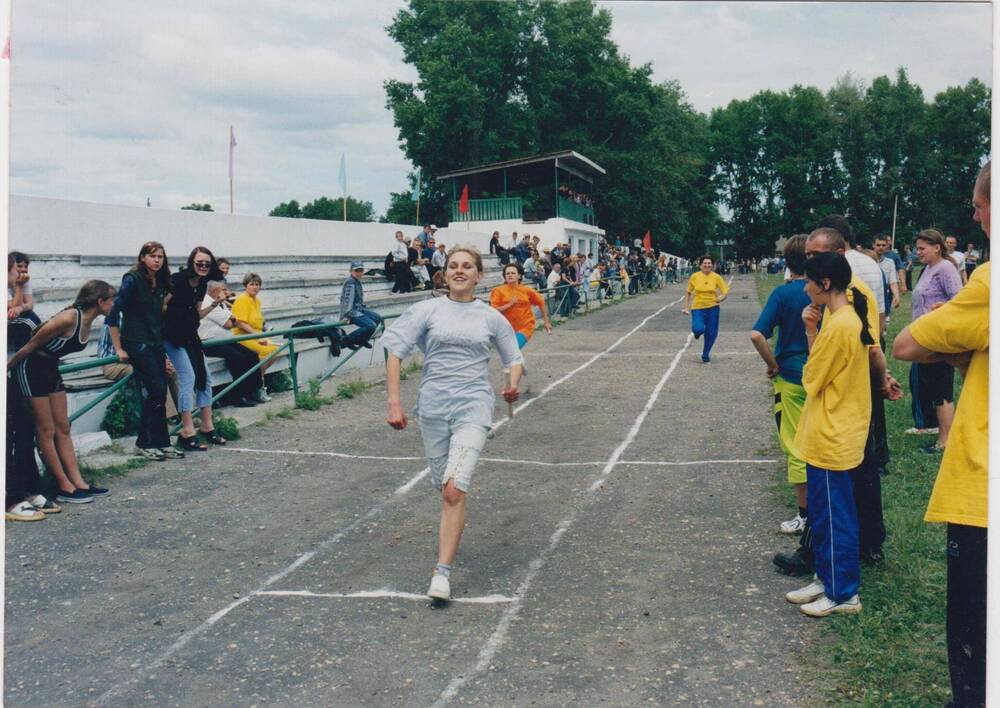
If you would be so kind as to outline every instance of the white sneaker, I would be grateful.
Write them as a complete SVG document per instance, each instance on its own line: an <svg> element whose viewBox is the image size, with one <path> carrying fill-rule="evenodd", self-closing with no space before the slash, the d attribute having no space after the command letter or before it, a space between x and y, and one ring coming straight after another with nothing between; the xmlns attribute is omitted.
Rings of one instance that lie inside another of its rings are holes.
<svg viewBox="0 0 1000 708"><path fill-rule="evenodd" d="M816 617L825 617L830 615L839 613L852 614L861 613L862 607L858 594L856 594L846 601L839 604L830 599L824 594L816 600L807 604L800 605L800 611L809 616Z"/></svg>
<svg viewBox="0 0 1000 708"><path fill-rule="evenodd" d="M903 434L912 435L938 435L939 431L939 427L927 428L920 428L912 427L905 430Z"/></svg>
<svg viewBox="0 0 1000 708"><path fill-rule="evenodd" d="M39 521L45 519L45 515L35 507L29 501L22 501L7 509L5 515L5 519L11 521Z"/></svg>
<svg viewBox="0 0 1000 708"><path fill-rule="evenodd" d="M804 532L806 525L806 519L798 514L793 519L780 523L780 529L781 533L790 534L798 534Z"/></svg>
<svg viewBox="0 0 1000 708"><path fill-rule="evenodd" d="M445 601L450 600L450 585L449 578L443 575L435 573L432 577L431 583L428 592L428 597Z"/></svg>
<svg viewBox="0 0 1000 708"><path fill-rule="evenodd" d="M813 581L808 585L799 589L786 593L785 597L788 602L799 605L803 605L814 601L821 597L825 597L825 589L823 584L815 575Z"/></svg>

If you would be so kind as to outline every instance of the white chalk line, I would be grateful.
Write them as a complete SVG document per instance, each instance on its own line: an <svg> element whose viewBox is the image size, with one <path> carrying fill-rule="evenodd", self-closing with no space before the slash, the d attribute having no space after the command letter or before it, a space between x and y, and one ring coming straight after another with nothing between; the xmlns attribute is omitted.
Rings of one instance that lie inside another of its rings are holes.
<svg viewBox="0 0 1000 708"><path fill-rule="evenodd" d="M360 455L328 451L310 451L225 447L223 451L284 455L315 456L328 456L347 459L387 461L423 461L425 457L400 457ZM619 460L617 465L678 466L731 464L757 464L776 463L775 459L750 458L746 459L720 459L677 461L653 460ZM571 461L559 462L504 458L480 457L480 462L484 462L513 465L537 466L559 468L598 466L606 465L606 461Z"/></svg>
<svg viewBox="0 0 1000 708"><path fill-rule="evenodd" d="M508 632L511 624L523 606L522 601L512 604L502 615L497 627L481 649L476 663L472 669L452 679L434 704L434 708L442 707L452 700L466 683L489 666ZM624 452L632 443L666 383L677 367L684 353L694 340L693 334L689 334L682 348L677 351L668 368L657 384L639 415L634 422L624 440L615 449L597 478L588 489L588 497L592 499L614 469ZM529 565L529 570L514 596L524 600L533 582L544 566L548 558L555 551L564 535L576 521L579 511L579 507L563 518L550 538L548 546Z"/></svg>
<svg viewBox="0 0 1000 708"><path fill-rule="evenodd" d="M283 578L310 560L320 551L337 543L362 523L379 514L384 508L409 491L430 472L430 467L425 467L406 483L397 489L393 495L376 504L368 513L344 527L331 537L319 544L316 548L301 555L285 569L270 577L247 595L238 599L212 615L198 626L181 635L172 645L148 666L136 671L132 676L119 682L94 701L98 705L105 704L108 699L118 694L138 680L139 675L157 670L171 657L193 639L205 632L230 612ZM516 413L543 397L550 391L613 350L653 318L685 298L680 298L663 306L644 319L635 327L617 340L602 353L593 357L556 381L549 384L537 395L514 409ZM510 420L505 417L493 426L494 430Z"/></svg>
<svg viewBox="0 0 1000 708"><path fill-rule="evenodd" d="M319 593L305 590L297 591L268 590L256 594L263 596L320 598L343 599L379 599L383 598L411 600L427 602L431 600L426 594L422 594L382 589L370 591L361 591L349 593ZM500 594L492 594L484 596L461 598L452 598L450 602L474 604L504 604L520 602L520 598L507 596Z"/></svg>

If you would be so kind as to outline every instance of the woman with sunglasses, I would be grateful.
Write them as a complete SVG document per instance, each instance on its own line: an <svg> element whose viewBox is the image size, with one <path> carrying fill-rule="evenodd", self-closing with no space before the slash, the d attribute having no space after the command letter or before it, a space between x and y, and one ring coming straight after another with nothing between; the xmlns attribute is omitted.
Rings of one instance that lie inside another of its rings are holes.
<svg viewBox="0 0 1000 708"><path fill-rule="evenodd" d="M206 450L208 446L199 442L194 428L193 413L196 406L201 409L200 432L205 439L214 444L223 445L227 442L213 427L212 410L212 383L201 341L198 335L200 320L224 300L224 295L202 306L208 281L221 276L214 256L207 248L199 246L191 251L186 266L170 277L171 290L165 300L164 348L178 375L179 387L178 409L181 416L182 428L178 436L178 446L184 450Z"/></svg>

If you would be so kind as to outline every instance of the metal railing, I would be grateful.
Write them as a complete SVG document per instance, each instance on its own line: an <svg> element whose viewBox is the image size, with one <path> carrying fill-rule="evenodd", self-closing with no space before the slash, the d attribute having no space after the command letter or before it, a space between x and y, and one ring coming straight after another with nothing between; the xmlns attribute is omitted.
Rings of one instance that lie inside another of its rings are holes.
<svg viewBox="0 0 1000 708"><path fill-rule="evenodd" d="M593 208L573 201L560 195L558 198L558 216L583 223L592 225L596 225L595 214Z"/></svg>
<svg viewBox="0 0 1000 708"><path fill-rule="evenodd" d="M481 221L515 219L521 219L523 214L523 202L521 197L506 197L491 199L475 199L469 200L469 211L463 214L458 210L459 202L453 200L451 209L452 215L451 220L456 222L467 221Z"/></svg>

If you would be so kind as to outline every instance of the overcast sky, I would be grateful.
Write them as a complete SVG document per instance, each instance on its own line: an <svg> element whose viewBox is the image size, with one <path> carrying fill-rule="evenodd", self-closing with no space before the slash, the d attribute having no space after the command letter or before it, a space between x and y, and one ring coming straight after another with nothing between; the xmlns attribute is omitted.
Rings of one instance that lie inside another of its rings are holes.
<svg viewBox="0 0 1000 708"><path fill-rule="evenodd" d="M228 210L228 129L232 123L236 137L236 212L261 215L282 201L337 195L340 153L346 153L349 193L385 211L390 191L403 191L411 165L403 158L381 86L386 78L417 78L384 30L403 3L385 0L176 0L170 2L17 0L14 9L13 62L12 175L14 193L120 204L175 208L194 202L211 202L217 211ZM928 98L949 85L964 84L973 76L991 85L991 7L987 4L823 3L603 2L614 18L612 37L634 64L651 62L656 81L678 80L695 108L704 112L764 89L784 90L797 83L827 88L847 70L866 81L904 65Z"/></svg>

